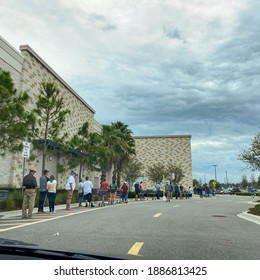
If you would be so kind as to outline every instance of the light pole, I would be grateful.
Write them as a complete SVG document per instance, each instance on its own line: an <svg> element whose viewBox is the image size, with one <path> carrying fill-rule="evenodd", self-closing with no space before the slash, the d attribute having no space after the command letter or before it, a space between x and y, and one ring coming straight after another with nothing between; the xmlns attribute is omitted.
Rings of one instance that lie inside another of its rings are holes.
<svg viewBox="0 0 260 280"><path fill-rule="evenodd" d="M226 175L226 183L228 187L228 180L227 171L225 171Z"/></svg>
<svg viewBox="0 0 260 280"><path fill-rule="evenodd" d="M219 165L213 164L215 165L211 165L215 168L215 180L217 183L217 172L216 167Z"/></svg>

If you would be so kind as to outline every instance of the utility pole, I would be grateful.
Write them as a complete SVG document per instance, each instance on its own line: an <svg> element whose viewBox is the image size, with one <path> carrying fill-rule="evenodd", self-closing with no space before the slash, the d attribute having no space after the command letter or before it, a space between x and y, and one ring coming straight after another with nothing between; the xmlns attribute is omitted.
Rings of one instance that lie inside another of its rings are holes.
<svg viewBox="0 0 260 280"><path fill-rule="evenodd" d="M228 187L228 180L227 171L225 171L226 175L226 184Z"/></svg>
<svg viewBox="0 0 260 280"><path fill-rule="evenodd" d="M216 167L219 165L213 164L215 165L211 165L215 168L215 180L217 183L217 174Z"/></svg>

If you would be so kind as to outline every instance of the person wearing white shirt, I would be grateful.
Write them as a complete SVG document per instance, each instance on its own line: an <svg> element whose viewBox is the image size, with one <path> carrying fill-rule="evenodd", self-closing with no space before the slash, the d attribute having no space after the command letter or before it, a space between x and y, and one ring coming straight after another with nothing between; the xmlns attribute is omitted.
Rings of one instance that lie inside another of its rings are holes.
<svg viewBox="0 0 260 280"><path fill-rule="evenodd" d="M66 210L71 210L71 204L73 193L74 190L76 185L76 181L75 179L78 174L77 173L73 171L70 176L66 185Z"/></svg>
<svg viewBox="0 0 260 280"><path fill-rule="evenodd" d="M47 183L47 195L49 202L49 206L50 214L54 214L55 213L54 209L55 205L56 194L57 182L52 174L50 177L50 179Z"/></svg>
<svg viewBox="0 0 260 280"><path fill-rule="evenodd" d="M88 176L86 176L85 179L83 186L84 194L84 198L86 202L85 208L86 207L94 207L93 203L92 202L92 193L93 185L91 181L90 181Z"/></svg>

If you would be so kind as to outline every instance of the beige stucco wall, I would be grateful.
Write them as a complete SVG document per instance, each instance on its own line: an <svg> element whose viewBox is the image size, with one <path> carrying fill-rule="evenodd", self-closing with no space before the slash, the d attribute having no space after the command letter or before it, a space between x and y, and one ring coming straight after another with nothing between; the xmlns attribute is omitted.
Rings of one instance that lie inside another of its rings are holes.
<svg viewBox="0 0 260 280"><path fill-rule="evenodd" d="M154 183L149 181L146 175L146 171L148 167L156 163L162 163L166 166L168 162L172 162L174 165L179 166L183 169L185 177L182 179L181 183L186 187L192 186L192 168L191 145L191 135L177 135L175 136L150 136L134 137L136 145L136 155L138 160L143 164L144 168L143 176L144 180L144 186L147 188L154 187Z"/></svg>

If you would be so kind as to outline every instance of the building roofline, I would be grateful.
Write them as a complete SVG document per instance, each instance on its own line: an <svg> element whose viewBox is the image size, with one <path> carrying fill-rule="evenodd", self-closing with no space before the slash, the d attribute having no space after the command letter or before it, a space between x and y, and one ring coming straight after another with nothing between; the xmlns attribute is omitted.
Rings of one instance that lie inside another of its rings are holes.
<svg viewBox="0 0 260 280"><path fill-rule="evenodd" d="M94 115L96 113L94 109L79 95L58 75L40 56L27 44L24 45L20 45L20 51L27 51L33 56L46 68L58 79L61 83L75 95L75 97L79 99Z"/></svg>
<svg viewBox="0 0 260 280"><path fill-rule="evenodd" d="M0 41L2 41L2 43L3 43L14 52L17 57L15 58L18 58L22 61L24 59L20 52L16 49L7 41L0 35Z"/></svg>
<svg viewBox="0 0 260 280"><path fill-rule="evenodd" d="M138 139L149 138L191 138L191 135L159 135L157 136L133 136L134 139Z"/></svg>

